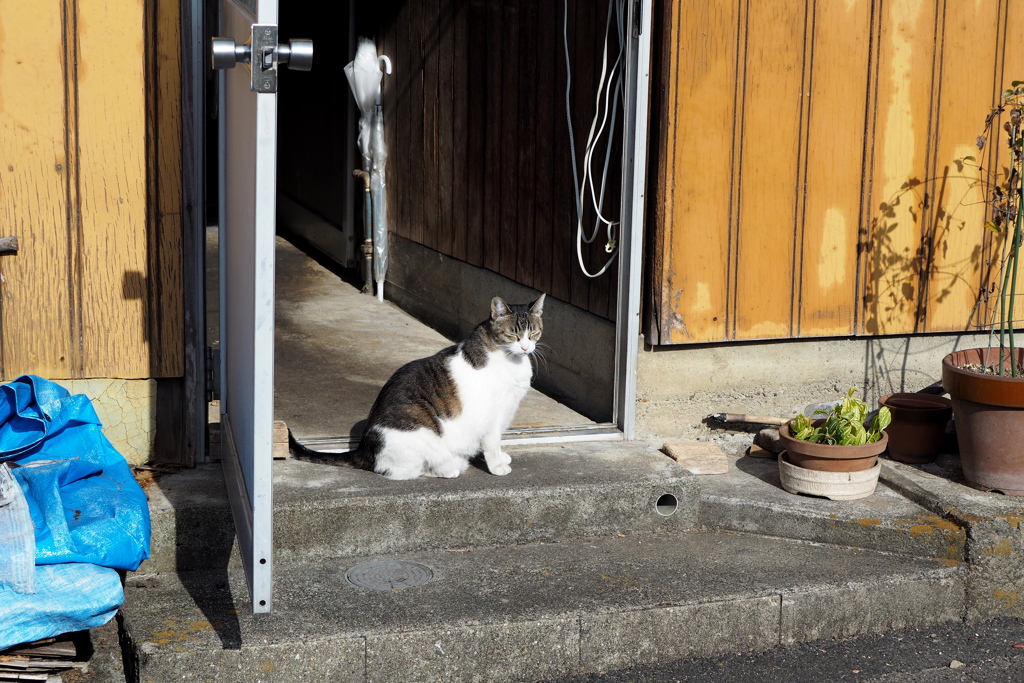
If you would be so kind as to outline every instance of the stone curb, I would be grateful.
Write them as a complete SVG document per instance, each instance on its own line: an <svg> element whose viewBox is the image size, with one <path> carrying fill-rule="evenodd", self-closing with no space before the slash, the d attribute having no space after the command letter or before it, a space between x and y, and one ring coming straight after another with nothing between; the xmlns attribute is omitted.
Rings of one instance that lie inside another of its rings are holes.
<svg viewBox="0 0 1024 683"><path fill-rule="evenodd" d="M1024 499L978 491L915 467L898 462L885 462L880 479L904 496L964 530L966 536L965 555L967 573L966 618L970 621L979 621L1002 616L1024 617L1024 504Z"/></svg>

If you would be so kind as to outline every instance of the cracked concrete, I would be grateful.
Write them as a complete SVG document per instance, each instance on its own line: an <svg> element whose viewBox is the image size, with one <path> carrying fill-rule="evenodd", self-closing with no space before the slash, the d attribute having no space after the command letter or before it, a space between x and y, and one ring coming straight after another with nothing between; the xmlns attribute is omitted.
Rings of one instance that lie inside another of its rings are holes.
<svg viewBox="0 0 1024 683"><path fill-rule="evenodd" d="M90 399L103 426L103 433L130 464L143 464L151 459L156 429L157 381L150 379L141 380L127 379L80 379L76 380L62 380L58 382L73 394L84 394Z"/></svg>

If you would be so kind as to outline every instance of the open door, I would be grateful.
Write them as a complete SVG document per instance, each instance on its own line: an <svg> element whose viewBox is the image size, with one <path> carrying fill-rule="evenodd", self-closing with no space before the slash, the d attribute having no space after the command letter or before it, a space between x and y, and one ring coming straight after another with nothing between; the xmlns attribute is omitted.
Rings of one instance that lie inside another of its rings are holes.
<svg viewBox="0 0 1024 683"><path fill-rule="evenodd" d="M292 41L286 46L278 44L278 0L221 1L220 37L212 40L213 67L221 69L219 122L220 218L220 298L222 463L254 613L272 612L272 440L273 416L275 219L277 80L280 65L308 71L313 55L310 41Z"/></svg>

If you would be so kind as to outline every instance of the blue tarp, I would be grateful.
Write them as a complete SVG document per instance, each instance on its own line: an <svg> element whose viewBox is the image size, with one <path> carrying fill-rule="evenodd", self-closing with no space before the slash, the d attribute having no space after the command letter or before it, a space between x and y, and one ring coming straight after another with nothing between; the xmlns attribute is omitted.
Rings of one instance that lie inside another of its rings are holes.
<svg viewBox="0 0 1024 683"><path fill-rule="evenodd" d="M24 376L0 387L0 461L18 465L12 471L26 498L36 537L37 595L16 595L11 588L0 587L0 648L68 631L93 627L110 619L123 599L116 569L135 570L149 554L150 524L147 499L126 462L101 432L101 424L87 396L71 396L65 388L36 376ZM12 610L30 611L25 602L34 599L41 610L32 624L51 623L50 634L38 635L39 629L17 626Z"/></svg>
<svg viewBox="0 0 1024 683"><path fill-rule="evenodd" d="M69 563L36 566L36 594L20 594L5 586L0 586L0 650L16 645L75 631L98 627L109 621L116 613L124 598L120 576L116 570L87 563Z"/></svg>

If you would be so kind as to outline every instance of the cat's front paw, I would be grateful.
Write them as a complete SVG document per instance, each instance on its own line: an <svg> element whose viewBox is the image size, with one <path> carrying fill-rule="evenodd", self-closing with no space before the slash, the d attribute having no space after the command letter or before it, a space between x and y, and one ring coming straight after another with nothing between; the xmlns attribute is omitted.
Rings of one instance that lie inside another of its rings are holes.
<svg viewBox="0 0 1024 683"><path fill-rule="evenodd" d="M509 474L512 470L509 464L502 463L504 464L488 465L490 473L499 476L503 476Z"/></svg>
<svg viewBox="0 0 1024 683"><path fill-rule="evenodd" d="M429 472L434 476L440 478L457 478L461 474L463 470L457 466L447 465L440 466L436 465Z"/></svg>

